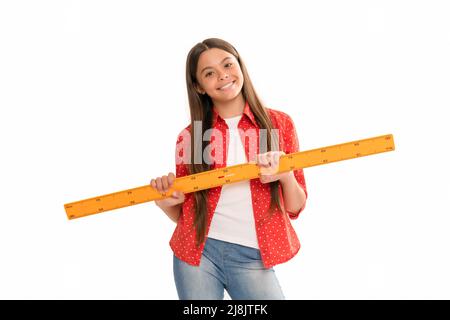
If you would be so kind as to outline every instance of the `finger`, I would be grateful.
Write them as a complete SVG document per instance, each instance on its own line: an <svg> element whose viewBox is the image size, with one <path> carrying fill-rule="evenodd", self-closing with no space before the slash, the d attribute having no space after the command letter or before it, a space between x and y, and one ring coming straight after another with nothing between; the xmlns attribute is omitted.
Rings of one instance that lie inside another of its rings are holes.
<svg viewBox="0 0 450 320"><path fill-rule="evenodd" d="M270 175L261 175L260 178L261 183L266 184L264 183L268 183L272 181L272 176Z"/></svg>
<svg viewBox="0 0 450 320"><path fill-rule="evenodd" d="M162 185L165 193L167 191L169 187L168 183L168 179L167 176L163 176L162 179Z"/></svg>
<svg viewBox="0 0 450 320"><path fill-rule="evenodd" d="M277 153L274 154L274 163L277 167L279 163L279 161L281 154L277 152Z"/></svg>
<svg viewBox="0 0 450 320"><path fill-rule="evenodd" d="M172 194L172 196L171 194L172 199L176 200L176 203L183 203L185 201L185 197L183 192L181 191L175 190Z"/></svg>
<svg viewBox="0 0 450 320"><path fill-rule="evenodd" d="M154 188L156 188L156 183L154 179L151 179L150 185Z"/></svg>
<svg viewBox="0 0 450 320"><path fill-rule="evenodd" d="M281 154L279 153L275 153L274 156L274 168L276 172L279 170L279 166Z"/></svg>
<svg viewBox="0 0 450 320"><path fill-rule="evenodd" d="M182 197L182 192L177 190L175 190L172 194L171 196L174 198L179 199Z"/></svg>
<svg viewBox="0 0 450 320"><path fill-rule="evenodd" d="M156 185L158 192L162 192L163 190L161 178L157 178L156 181Z"/></svg>
<svg viewBox="0 0 450 320"><path fill-rule="evenodd" d="M272 152L268 152L266 155L266 160L269 165L272 166L274 161L274 153Z"/></svg>
<svg viewBox="0 0 450 320"><path fill-rule="evenodd" d="M268 167L270 166L267 160L267 158L266 154L259 154L258 157L258 165L262 166L263 167Z"/></svg>
<svg viewBox="0 0 450 320"><path fill-rule="evenodd" d="M268 175L272 175L276 173L277 169L276 160L275 162L276 152L269 152L267 155L268 169L266 173L264 174Z"/></svg>
<svg viewBox="0 0 450 320"><path fill-rule="evenodd" d="M274 158L275 152L268 152L267 155L267 162L269 166L269 167L273 167L274 163Z"/></svg>
<svg viewBox="0 0 450 320"><path fill-rule="evenodd" d="M171 171L168 176L168 181L169 187L172 185L175 180L175 176Z"/></svg>
<svg viewBox="0 0 450 320"><path fill-rule="evenodd" d="M183 191L178 191L179 199L184 201L185 199L185 195Z"/></svg>

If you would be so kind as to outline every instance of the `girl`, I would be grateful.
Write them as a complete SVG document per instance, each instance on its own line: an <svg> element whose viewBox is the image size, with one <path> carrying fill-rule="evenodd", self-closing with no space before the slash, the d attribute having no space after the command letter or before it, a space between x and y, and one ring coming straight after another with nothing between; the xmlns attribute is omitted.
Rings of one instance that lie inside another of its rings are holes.
<svg viewBox="0 0 450 320"><path fill-rule="evenodd" d="M248 162L256 163L260 168L260 178L220 186L187 194L175 190L169 198L154 202L177 224L170 242L173 253L173 269L176 288L180 299L223 299L225 288L232 299L285 299L272 266L290 260L300 250L300 243L289 219L297 218L305 206L307 195L303 169L276 174L280 156L299 151L299 145L294 124L290 116L280 111L263 106L254 89L242 58L232 45L222 39L210 38L195 45L188 54L186 65L186 78L190 110L191 122L178 136L176 147L176 176L171 172L167 175L151 180L150 184L160 192L167 192L176 178L205 171ZM270 151L266 152L265 146L270 146Z"/></svg>

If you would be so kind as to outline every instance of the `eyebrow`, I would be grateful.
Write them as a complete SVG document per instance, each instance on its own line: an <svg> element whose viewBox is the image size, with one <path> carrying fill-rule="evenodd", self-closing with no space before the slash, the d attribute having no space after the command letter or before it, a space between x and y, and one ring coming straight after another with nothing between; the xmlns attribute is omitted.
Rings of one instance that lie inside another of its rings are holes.
<svg viewBox="0 0 450 320"><path fill-rule="evenodd" d="M230 59L233 57L229 56L225 58L221 61L222 64L225 60ZM203 71L209 68L213 68L209 66L204 68L203 68L200 73L201 75L203 72Z"/></svg>

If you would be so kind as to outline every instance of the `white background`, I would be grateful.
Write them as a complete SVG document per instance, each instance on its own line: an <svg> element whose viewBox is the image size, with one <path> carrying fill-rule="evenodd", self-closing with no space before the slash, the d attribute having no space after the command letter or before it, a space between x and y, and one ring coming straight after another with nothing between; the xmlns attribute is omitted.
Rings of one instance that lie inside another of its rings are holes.
<svg viewBox="0 0 450 320"><path fill-rule="evenodd" d="M147 184L153 178L175 170L174 155L177 134L190 122L185 81L185 59L191 47L208 37L219 37L232 43L242 56L257 91L267 105L290 114L296 125L301 151L391 133L395 135L396 151L304 169L309 196L305 211L293 224L303 245L298 255L287 263L274 267L287 299L450 299L450 239L448 121L450 102L450 5L444 1L54 1L0 1L0 124L1 158L0 175L0 299L177 299L172 272L172 253L168 244L175 225L151 202L71 221L67 220L63 204Z"/></svg>

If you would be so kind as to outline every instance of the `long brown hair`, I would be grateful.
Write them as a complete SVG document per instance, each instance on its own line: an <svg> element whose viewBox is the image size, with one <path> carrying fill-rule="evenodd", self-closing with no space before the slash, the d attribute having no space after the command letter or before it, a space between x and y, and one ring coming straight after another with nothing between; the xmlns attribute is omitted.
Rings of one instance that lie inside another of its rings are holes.
<svg viewBox="0 0 450 320"><path fill-rule="evenodd" d="M272 122L264 106L258 97L249 76L242 58L234 47L229 43L221 39L215 38L209 38L195 45L188 54L186 64L186 79L191 120L191 128L194 129L194 121L202 121L202 134L195 137L191 129L191 142L191 151L189 168L190 174L200 173L211 169L210 165L206 163L202 156L201 164L194 163L194 155L197 148L202 148L198 154L202 155L209 142L203 139L205 132L212 127L212 111L213 103L211 98L206 94L199 94L195 88L198 83L196 77L196 73L199 57L205 51L212 48L216 48L221 49L230 53L236 58L240 66L244 80L242 91L243 97L247 101L252 112L259 127L267 130L267 147L271 152L272 144L271 140L273 136L271 132L273 128ZM194 224L196 231L197 247L205 240L207 224L207 200L208 189L194 192L195 202L195 209ZM282 210L279 197L279 181L270 182L271 200L269 211L271 216L272 215L276 205ZM279 145L276 142L274 146ZM198 141L194 141L196 137Z"/></svg>

